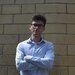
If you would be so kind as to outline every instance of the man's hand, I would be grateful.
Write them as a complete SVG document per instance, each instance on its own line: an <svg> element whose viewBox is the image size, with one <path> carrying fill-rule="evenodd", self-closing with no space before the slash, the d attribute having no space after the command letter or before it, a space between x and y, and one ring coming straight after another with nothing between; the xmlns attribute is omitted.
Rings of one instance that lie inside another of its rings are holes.
<svg viewBox="0 0 75 75"><path fill-rule="evenodd" d="M24 60L28 61L29 60L33 57L30 55L26 55L24 58Z"/></svg>

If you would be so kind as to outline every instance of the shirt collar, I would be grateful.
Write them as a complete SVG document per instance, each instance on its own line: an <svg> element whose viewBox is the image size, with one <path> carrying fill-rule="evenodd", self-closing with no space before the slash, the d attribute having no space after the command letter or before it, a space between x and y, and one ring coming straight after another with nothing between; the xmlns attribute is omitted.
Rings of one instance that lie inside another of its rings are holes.
<svg viewBox="0 0 75 75"><path fill-rule="evenodd" d="M36 44L45 43L45 40L43 39L41 39L41 41L36 43L32 40L31 39L30 37L27 41L27 43L32 44Z"/></svg>

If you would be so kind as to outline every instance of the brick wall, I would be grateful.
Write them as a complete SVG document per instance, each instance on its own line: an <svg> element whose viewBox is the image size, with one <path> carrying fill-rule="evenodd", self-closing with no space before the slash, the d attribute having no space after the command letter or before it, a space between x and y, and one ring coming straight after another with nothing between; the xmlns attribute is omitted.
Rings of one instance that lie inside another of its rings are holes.
<svg viewBox="0 0 75 75"><path fill-rule="evenodd" d="M74 75L75 73L75 50L74 52L75 46L75 0L0 0L0 75L19 75L15 67L15 51L16 46L19 42L24 40L28 38L29 36L28 31L29 33L28 26L30 24L32 15L36 14L34 13L39 13L45 15L48 21L47 22L46 29L44 33L44 38L51 41L55 44L55 60L53 68L50 73L50 75Z"/></svg>

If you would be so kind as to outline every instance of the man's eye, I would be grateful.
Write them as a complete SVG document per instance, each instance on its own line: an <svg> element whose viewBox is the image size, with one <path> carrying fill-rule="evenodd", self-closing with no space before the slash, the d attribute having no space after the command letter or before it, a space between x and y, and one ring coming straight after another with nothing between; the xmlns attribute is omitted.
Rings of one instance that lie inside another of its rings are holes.
<svg viewBox="0 0 75 75"><path fill-rule="evenodd" d="M32 24L35 26L42 26L42 24Z"/></svg>

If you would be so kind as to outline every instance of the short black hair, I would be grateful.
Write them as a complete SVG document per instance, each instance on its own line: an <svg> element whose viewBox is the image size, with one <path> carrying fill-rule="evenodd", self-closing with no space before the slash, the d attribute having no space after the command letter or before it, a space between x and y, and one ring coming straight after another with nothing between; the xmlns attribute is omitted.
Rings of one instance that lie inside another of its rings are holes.
<svg viewBox="0 0 75 75"><path fill-rule="evenodd" d="M44 28L46 23L46 18L42 15L35 15L32 17L32 21L42 21L44 24Z"/></svg>

